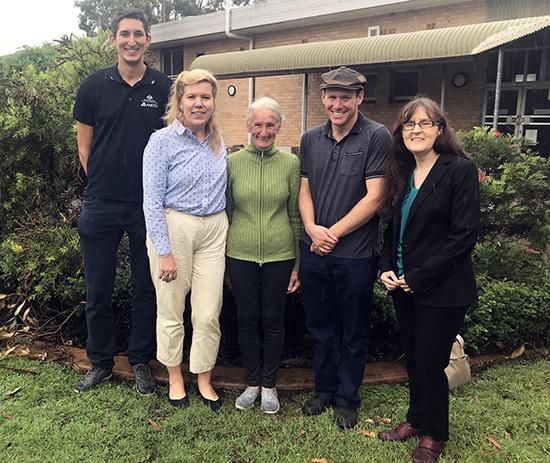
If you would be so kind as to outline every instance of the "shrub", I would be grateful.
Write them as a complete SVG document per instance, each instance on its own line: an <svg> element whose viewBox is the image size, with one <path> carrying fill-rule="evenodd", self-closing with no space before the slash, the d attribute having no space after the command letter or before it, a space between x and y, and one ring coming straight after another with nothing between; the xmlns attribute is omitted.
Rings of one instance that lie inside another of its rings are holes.
<svg viewBox="0 0 550 463"><path fill-rule="evenodd" d="M485 238L476 245L473 253L473 257L476 273L478 275L484 275L495 280L506 280L529 284L533 284L534 280L534 275L541 276L547 271L548 263L543 253L537 251L524 244L517 241L510 242L499 240L496 238Z"/></svg>
<svg viewBox="0 0 550 463"><path fill-rule="evenodd" d="M526 244L541 251L546 251L546 247L550 241L550 159L541 157L530 152L521 139L507 135L499 135L491 129L477 127L472 132L461 133L461 139L467 151L471 153L482 172L480 187L482 216L481 221L481 238L488 236L502 238L506 241L521 239L526 240Z"/></svg>
<svg viewBox="0 0 550 463"><path fill-rule="evenodd" d="M519 282L493 279L482 274L478 276L478 285L480 289L478 306L467 315L465 323L464 336L467 342L469 349L476 353L503 351L509 351L522 343L528 343L534 346L545 346L550 342L550 319L549 315L550 301L550 274L547 270L544 274L537 274L536 284L528 284Z"/></svg>

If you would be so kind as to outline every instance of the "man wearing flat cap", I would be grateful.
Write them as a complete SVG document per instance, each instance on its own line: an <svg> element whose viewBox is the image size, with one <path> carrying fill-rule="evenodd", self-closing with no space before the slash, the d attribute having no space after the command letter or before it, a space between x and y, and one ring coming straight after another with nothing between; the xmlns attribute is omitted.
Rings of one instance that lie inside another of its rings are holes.
<svg viewBox="0 0 550 463"><path fill-rule="evenodd" d="M318 415L333 405L336 424L343 429L357 425L357 410L360 403L359 387L362 381L366 356L368 328L373 286L378 270L378 221L377 214L383 187L383 166L392 138L386 127L367 118L358 109L363 100L366 77L354 70L344 66L321 75L321 97L328 120L325 124L308 130L301 138L301 184L299 203L304 229L301 241L301 259L300 274L307 326L314 345L315 379L315 394L301 407L305 415Z"/></svg>

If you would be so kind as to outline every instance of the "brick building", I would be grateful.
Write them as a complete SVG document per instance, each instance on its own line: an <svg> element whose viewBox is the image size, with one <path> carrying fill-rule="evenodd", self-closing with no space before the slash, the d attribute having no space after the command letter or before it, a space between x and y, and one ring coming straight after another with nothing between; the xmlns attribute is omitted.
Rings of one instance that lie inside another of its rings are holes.
<svg viewBox="0 0 550 463"><path fill-rule="evenodd" d="M543 0L257 0L255 5L154 25L151 59L169 75L175 75L184 69L203 68L211 70L219 79L220 87L217 102L217 113L227 145L247 143L247 135L244 120L248 102L256 96L269 95L281 103L286 119L277 140L279 146L297 149L302 131L323 122L324 118L318 87L321 72L343 65L350 65L366 75L368 80L366 98L360 110L372 118L390 126L401 104L416 95L427 95L443 105L455 127L465 129L485 124L495 126L494 115L498 113L498 129L504 132L525 135L545 155L550 154L550 2Z"/></svg>

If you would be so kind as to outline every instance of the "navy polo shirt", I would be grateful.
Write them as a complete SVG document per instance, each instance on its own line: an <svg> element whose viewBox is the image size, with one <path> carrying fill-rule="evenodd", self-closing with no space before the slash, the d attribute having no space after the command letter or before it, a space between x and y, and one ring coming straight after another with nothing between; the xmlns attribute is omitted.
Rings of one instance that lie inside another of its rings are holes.
<svg viewBox="0 0 550 463"><path fill-rule="evenodd" d="M82 81L76 97L73 115L76 120L93 127L93 138L88 161L88 180L85 195L102 199L135 202L143 202L142 173L142 164L143 152L152 132L164 126L162 118L164 114L172 81L162 73L148 66L142 80L131 86L123 80L116 66L95 72Z"/></svg>
<svg viewBox="0 0 550 463"><path fill-rule="evenodd" d="M360 112L358 119L348 135L338 142L333 138L331 120L320 126L308 130L302 137L300 146L301 176L308 179L314 210L315 223L328 228L345 216L367 193L366 180L384 175L384 164L391 141L391 135L385 126L369 119ZM339 240L331 255L344 258L367 258L378 254L378 217L376 216L365 224ZM310 245L312 241L304 230L301 239Z"/></svg>

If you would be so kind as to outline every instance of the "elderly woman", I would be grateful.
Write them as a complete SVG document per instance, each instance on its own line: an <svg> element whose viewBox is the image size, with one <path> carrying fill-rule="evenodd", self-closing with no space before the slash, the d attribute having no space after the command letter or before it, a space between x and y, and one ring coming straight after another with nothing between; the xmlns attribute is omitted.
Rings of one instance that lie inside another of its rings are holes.
<svg viewBox="0 0 550 463"><path fill-rule="evenodd" d="M277 412L280 407L276 389L277 372L284 344L284 308L285 294L295 292L300 286L297 274L301 225L297 201L300 181L299 159L293 154L282 152L275 146L275 139L281 127L283 116L279 104L271 98L263 97L255 101L248 110L247 123L252 142L245 148L228 156L227 211L230 223L227 244L227 266L238 313L239 341L246 374L247 389L236 399L235 406L239 409L247 409L253 406L261 388L261 407L264 412L272 414Z"/></svg>
<svg viewBox="0 0 550 463"><path fill-rule="evenodd" d="M225 246L228 223L225 212L226 168L225 147L214 118L217 81L208 71L195 70L181 73L174 82L165 117L167 126L152 135L145 149L143 170L144 208L148 238L148 251L157 300L157 359L167 367L169 376L169 400L174 407L187 407L189 403L181 369L184 333L183 315L186 295L191 290L191 316L193 332L189 364L190 372L197 374L197 385L202 401L214 411L220 410L221 401L211 384L211 375L217 356L220 338L219 316L221 308L225 257Z"/></svg>
<svg viewBox="0 0 550 463"><path fill-rule="evenodd" d="M420 463L434 462L440 457L444 442L448 440L448 383L444 370L448 364L453 341L462 324L468 307L475 303L477 296L471 253L478 235L480 210L477 166L466 156L440 107L428 98L417 98L404 106L398 117L398 122L393 132L393 144L388 159L385 193L381 210L390 222L385 236L381 265L381 281L393 297L407 364L410 388L410 401L406 420L393 429L379 433L381 439L387 441L402 441L420 435L419 445L412 454L412 461Z"/></svg>

